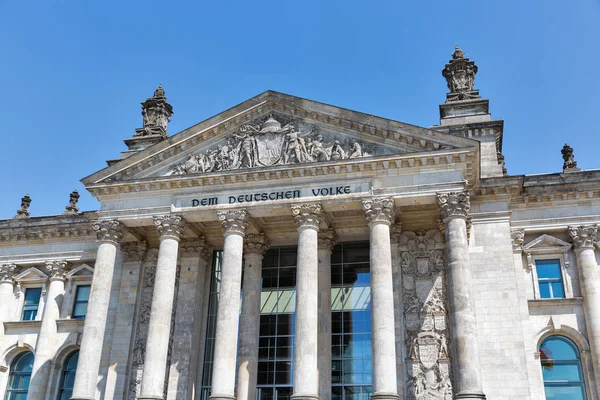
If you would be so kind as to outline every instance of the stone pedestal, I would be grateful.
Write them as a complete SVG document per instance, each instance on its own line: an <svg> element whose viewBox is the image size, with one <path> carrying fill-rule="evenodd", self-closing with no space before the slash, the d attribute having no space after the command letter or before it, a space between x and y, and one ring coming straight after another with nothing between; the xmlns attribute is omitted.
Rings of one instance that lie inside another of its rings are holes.
<svg viewBox="0 0 600 400"><path fill-rule="evenodd" d="M144 363L144 369L139 399L163 399L167 362L175 287L179 241L185 228L185 223L179 215L168 215L153 218L159 234L160 242L150 316Z"/></svg>
<svg viewBox="0 0 600 400"><path fill-rule="evenodd" d="M447 252L448 298L449 296L452 340L455 344L456 354L451 355L455 358L455 399L485 399L482 387L479 345L475 314L475 309L470 291L470 287L472 283L469 260L469 255L466 220L470 205L469 193L467 191L457 192L441 193L437 195L437 204L445 225L445 229Z"/></svg>
<svg viewBox="0 0 600 400"><path fill-rule="evenodd" d="M317 204L292 205L292 212L298 231L297 270L296 285L296 302L295 325L296 329L294 341L294 369L293 374L294 382L292 398L296 400L313 399L318 399L318 363L317 359L318 341L318 234L321 217L321 206Z"/></svg>
<svg viewBox="0 0 600 400"><path fill-rule="evenodd" d="M585 312L586 329L590 346L590 351L595 371L596 390L600 394L600 359L600 274L595 254L597 227L596 225L586 225L588 226L569 227L568 231L573 240L580 285L583 297L583 304Z"/></svg>
<svg viewBox="0 0 600 400"><path fill-rule="evenodd" d="M231 399L235 398L235 387L236 357L238 333L243 246L248 216L246 210L234 210L218 213L218 217L221 222L225 238L224 242L220 292L217 315L214 358L212 380L212 390L210 399L215 400Z"/></svg>
<svg viewBox="0 0 600 400"><path fill-rule="evenodd" d="M45 262L50 275L50 283L48 287L39 335L38 336L35 351L35 356L27 398L33 400L44 400L46 396L51 365L56 354L58 344L56 340L57 331L56 320L60 318L60 310L64 296L65 286L65 274L67 271L67 262L63 260Z"/></svg>
<svg viewBox="0 0 600 400"><path fill-rule="evenodd" d="M124 233L124 226L117 220L104 220L93 223L92 227L96 232L99 244L95 264L91 289L79 355L78 365L71 400L95 400L105 330L114 268L118 243L122 238Z"/></svg>
<svg viewBox="0 0 600 400"><path fill-rule="evenodd" d="M331 255L337 239L335 232L330 229L320 231L318 237L318 313L319 317L318 326L318 359L319 381L319 396L320 400L331 400L331 335L332 331L331 300Z"/></svg>
<svg viewBox="0 0 600 400"><path fill-rule="evenodd" d="M390 226L395 217L393 198L375 198L362 201L363 208L370 230L370 253L372 328L373 395L372 399L398 399L396 369L395 332L393 290L393 282L391 254Z"/></svg>
<svg viewBox="0 0 600 400"><path fill-rule="evenodd" d="M270 244L269 239L262 234L247 234L244 246L244 274L242 290L242 308L240 320L238 359L238 369L236 391L236 400L255 400L256 394L260 318L262 263L264 255Z"/></svg>

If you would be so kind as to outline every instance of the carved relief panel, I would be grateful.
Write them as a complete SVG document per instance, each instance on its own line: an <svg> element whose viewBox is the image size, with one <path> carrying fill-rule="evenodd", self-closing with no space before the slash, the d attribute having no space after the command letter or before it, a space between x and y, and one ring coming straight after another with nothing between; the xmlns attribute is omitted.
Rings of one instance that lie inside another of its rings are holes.
<svg viewBox="0 0 600 400"><path fill-rule="evenodd" d="M443 235L437 230L405 232L398 236L398 247L400 254L402 281L403 313L405 330L406 366L407 373L406 400L451 400L453 396L451 380L451 366L449 354L449 330L448 326L444 244Z"/></svg>

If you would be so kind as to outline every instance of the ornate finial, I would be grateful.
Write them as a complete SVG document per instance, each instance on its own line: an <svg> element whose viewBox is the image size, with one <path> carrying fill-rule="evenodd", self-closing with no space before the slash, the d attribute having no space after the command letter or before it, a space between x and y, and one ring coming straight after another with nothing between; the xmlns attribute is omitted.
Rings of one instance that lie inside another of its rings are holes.
<svg viewBox="0 0 600 400"><path fill-rule="evenodd" d="M29 218L30 216L29 207L31 202L31 198L27 193L21 200L21 207L17 212L17 213L14 218L17 219L22 219Z"/></svg>
<svg viewBox="0 0 600 400"><path fill-rule="evenodd" d="M478 69L474 62L464 57L464 52L457 44L452 54L452 58L442 71L442 74L447 81L447 85L450 91L447 95L446 103L454 101L474 99L480 98L478 91L473 89L474 85L474 79Z"/></svg>
<svg viewBox="0 0 600 400"><path fill-rule="evenodd" d="M70 193L69 205L65 207L67 208L66 209L65 213L67 214L72 213L74 214L79 212L79 209L77 205L78 201L80 197L77 190L74 190L74 191Z"/></svg>
<svg viewBox="0 0 600 400"><path fill-rule="evenodd" d="M576 172L581 170L577 167L577 163L574 159L574 153L573 148L566 144L565 144L561 151L564 162L563 165L563 172Z"/></svg>
<svg viewBox="0 0 600 400"><path fill-rule="evenodd" d="M152 97L142 103L143 127L136 130L134 137L147 136L160 136L163 138L167 138L167 125L170 120L173 113L172 107L166 100L165 93L161 83L159 84Z"/></svg>

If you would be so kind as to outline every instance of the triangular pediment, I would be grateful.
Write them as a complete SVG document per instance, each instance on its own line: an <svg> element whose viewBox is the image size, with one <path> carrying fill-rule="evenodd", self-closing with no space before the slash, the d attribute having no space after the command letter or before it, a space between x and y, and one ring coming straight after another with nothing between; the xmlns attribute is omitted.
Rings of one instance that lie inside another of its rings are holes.
<svg viewBox="0 0 600 400"><path fill-rule="evenodd" d="M275 170L302 165L318 166L332 163L337 164L351 163L356 161L388 159L392 156L414 155L422 163L438 163L440 157L450 160L452 151L468 149L475 152L479 145L476 141L324 104L279 93L268 91L237 106L168 138L81 180L88 188L95 185L148 180L152 178L167 179L171 177L212 175L237 171ZM415 161L406 160L406 166L413 166ZM395 161L399 166L403 161Z"/></svg>
<svg viewBox="0 0 600 400"><path fill-rule="evenodd" d="M565 252L570 250L572 246L571 244L562 240L547 234L543 234L522 247L524 252L533 254L540 253L557 253Z"/></svg>
<svg viewBox="0 0 600 400"><path fill-rule="evenodd" d="M43 282L47 280L48 276L39 269L34 267L30 267L14 277L15 281L20 282Z"/></svg>
<svg viewBox="0 0 600 400"><path fill-rule="evenodd" d="M87 264L83 264L75 268L70 271L65 275L67 279L87 278L91 278L93 275L94 269Z"/></svg>

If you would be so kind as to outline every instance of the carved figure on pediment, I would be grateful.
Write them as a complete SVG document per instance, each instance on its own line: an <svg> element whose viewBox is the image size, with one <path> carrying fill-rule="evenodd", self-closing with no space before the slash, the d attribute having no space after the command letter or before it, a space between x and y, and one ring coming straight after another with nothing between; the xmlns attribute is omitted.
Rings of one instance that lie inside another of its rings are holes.
<svg viewBox="0 0 600 400"><path fill-rule="evenodd" d="M340 141L335 140L332 147L330 160L334 161L339 160L347 158L344 150L341 146L339 142Z"/></svg>
<svg viewBox="0 0 600 400"><path fill-rule="evenodd" d="M362 157L363 153L361 144L357 141L352 139L351 143L351 147L349 157L348 156L349 159L358 158Z"/></svg>

